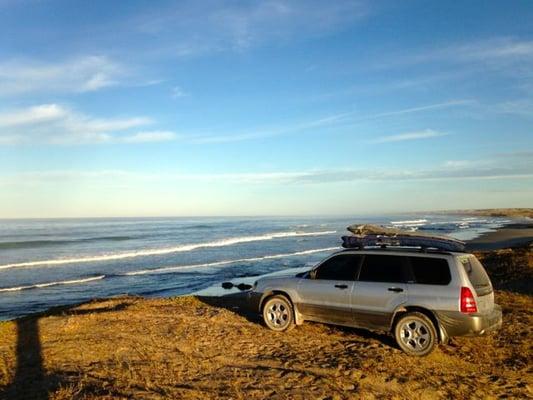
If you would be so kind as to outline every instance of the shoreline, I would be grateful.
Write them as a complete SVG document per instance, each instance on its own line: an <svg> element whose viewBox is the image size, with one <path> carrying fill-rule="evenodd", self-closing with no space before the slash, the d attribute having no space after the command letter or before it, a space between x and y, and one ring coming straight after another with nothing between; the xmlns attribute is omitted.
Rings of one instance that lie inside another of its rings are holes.
<svg viewBox="0 0 533 400"><path fill-rule="evenodd" d="M510 248L530 247L533 243L533 222L522 222L514 221L491 232L487 232L467 242L466 249L468 251L492 251Z"/></svg>

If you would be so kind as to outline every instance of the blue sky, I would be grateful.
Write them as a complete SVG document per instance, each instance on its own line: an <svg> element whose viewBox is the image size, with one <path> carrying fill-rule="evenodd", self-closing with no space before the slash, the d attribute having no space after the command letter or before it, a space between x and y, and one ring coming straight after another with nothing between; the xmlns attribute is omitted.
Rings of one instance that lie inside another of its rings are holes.
<svg viewBox="0 0 533 400"><path fill-rule="evenodd" d="M429 2L425 1L180 1L131 1L125 2L91 1L0 0L0 217L160 216L165 215L296 215L355 214L466 208L533 206L533 4L528 1Z"/></svg>

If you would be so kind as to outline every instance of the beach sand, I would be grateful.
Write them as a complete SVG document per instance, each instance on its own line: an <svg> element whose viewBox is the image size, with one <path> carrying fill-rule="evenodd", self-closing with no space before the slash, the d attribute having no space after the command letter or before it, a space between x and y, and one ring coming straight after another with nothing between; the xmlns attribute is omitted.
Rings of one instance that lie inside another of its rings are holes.
<svg viewBox="0 0 533 400"><path fill-rule="evenodd" d="M495 250L505 248L515 248L533 245L533 223L524 222L506 225L506 226L495 231L484 234L468 243L467 249L471 251L480 251Z"/></svg>
<svg viewBox="0 0 533 400"><path fill-rule="evenodd" d="M477 338L454 338L449 345L441 345L426 358L409 357L399 350L389 335L308 322L287 333L275 333L266 329L256 316L246 311L239 295L213 298L184 297L165 299L148 299L128 297L99 300L76 306L59 308L42 314L0 324L0 398L5 399L214 399L221 398L244 399L273 399L490 398L525 398L533 396L532 367L531 363L533 323L533 255L530 248L478 252L492 278L497 302L504 308L503 329L488 336Z"/></svg>

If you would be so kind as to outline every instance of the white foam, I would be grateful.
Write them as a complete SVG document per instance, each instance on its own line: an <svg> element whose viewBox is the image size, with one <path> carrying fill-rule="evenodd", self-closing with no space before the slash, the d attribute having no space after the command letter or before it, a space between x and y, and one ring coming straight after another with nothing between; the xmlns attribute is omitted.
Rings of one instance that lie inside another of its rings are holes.
<svg viewBox="0 0 533 400"><path fill-rule="evenodd" d="M416 220L411 220L395 221L391 221L391 224L396 225L418 225L427 223L429 221L426 219L420 219Z"/></svg>
<svg viewBox="0 0 533 400"><path fill-rule="evenodd" d="M84 263L125 259L138 257L169 254L179 252L186 252L202 248L221 247L250 242L270 240L280 238L310 236L316 236L327 235L336 233L336 231L322 231L320 232L285 232L271 233L262 235L230 238L209 242L183 245L171 247L155 249L148 249L129 252L85 257L62 259L42 260L0 265L0 270L21 267L48 266L76 263Z"/></svg>
<svg viewBox="0 0 533 400"><path fill-rule="evenodd" d="M60 281L55 282L43 283L32 285L23 286L7 288L0 288L0 292L9 292L25 290L39 288L62 285L68 285L84 283L104 279L106 275L101 275L94 277L74 280Z"/></svg>
<svg viewBox="0 0 533 400"><path fill-rule="evenodd" d="M213 267L225 265L242 262L247 262L260 261L270 259L284 258L286 257L310 254L335 250L339 250L339 247L331 247L325 248L308 250L292 253L279 254L257 257L232 260L228 260L216 262L181 266L173 266L154 269L134 271L129 272L119 275L130 276L153 274L160 274L171 273L182 270L190 269L194 269L206 267Z"/></svg>

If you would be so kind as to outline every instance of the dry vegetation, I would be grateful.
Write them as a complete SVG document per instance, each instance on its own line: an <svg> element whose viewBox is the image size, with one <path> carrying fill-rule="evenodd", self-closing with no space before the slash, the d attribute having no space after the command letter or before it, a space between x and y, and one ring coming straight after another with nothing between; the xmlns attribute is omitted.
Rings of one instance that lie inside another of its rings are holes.
<svg viewBox="0 0 533 400"><path fill-rule="evenodd" d="M484 209L462 210L448 211L443 213L452 214L463 215L478 216L501 217L524 218L522 217L533 218L533 208L496 208L494 209Z"/></svg>
<svg viewBox="0 0 533 400"><path fill-rule="evenodd" d="M479 338L457 338L425 358L408 357L398 350L389 336L351 329L308 323L287 333L272 333L240 309L236 301L187 297L167 299L118 298L92 302L80 306L53 310L44 315L0 324L0 398L71 399L150 399L167 398L186 399L232 398L236 399L291 398L297 399L396 398L524 398L533 396L531 355L532 351L533 301L531 294L532 255L528 250L490 253L482 255L497 284L505 286L507 291L497 290L497 300L504 308L504 324L502 330L490 336ZM510 293L516 279L529 281L524 294Z"/></svg>

